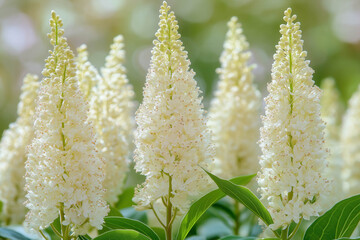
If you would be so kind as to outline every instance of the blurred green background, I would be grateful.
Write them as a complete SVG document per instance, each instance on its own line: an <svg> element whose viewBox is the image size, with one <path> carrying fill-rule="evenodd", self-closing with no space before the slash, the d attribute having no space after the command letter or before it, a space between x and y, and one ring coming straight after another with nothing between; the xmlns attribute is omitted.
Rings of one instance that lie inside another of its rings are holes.
<svg viewBox="0 0 360 240"><path fill-rule="evenodd" d="M205 98L205 106L207 107L217 81L215 70L219 65L219 58L227 29L226 22L233 16L237 16L243 25L244 32L250 44L253 55L252 62L256 63L255 82L266 97L266 84L271 80L270 73L275 46L280 38L279 27L282 22L283 12L290 5L300 21L304 42L304 49L308 51L308 57L315 72L314 78L318 85L322 79L328 76L334 77L341 92L343 101L347 101L360 81L360 0L202 0L168 0L179 21L180 32L198 81ZM0 134L16 117L16 108L23 76L28 72L40 75L50 47L46 34L49 30L48 21L52 8L60 15L64 22L65 34L73 50L83 43L87 43L91 61L98 68L102 66L114 36L124 34L127 57L126 65L130 82L134 85L137 102L141 101L144 82L150 58L150 52L158 21L158 10L162 2L161 0L11 0L0 0Z"/></svg>

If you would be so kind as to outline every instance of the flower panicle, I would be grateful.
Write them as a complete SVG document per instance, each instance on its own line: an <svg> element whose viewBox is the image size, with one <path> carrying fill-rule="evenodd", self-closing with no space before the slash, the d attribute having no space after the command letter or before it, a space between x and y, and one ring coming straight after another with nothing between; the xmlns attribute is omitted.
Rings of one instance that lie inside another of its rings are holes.
<svg viewBox="0 0 360 240"><path fill-rule="evenodd" d="M328 167L325 172L326 177L333 180L331 186L332 184L332 190L329 197L325 199L323 204L325 209L331 206L340 200L343 192L343 183L341 174L339 174L339 169L343 169L343 163L341 154L340 134L341 120L343 111L343 107L340 101L340 95L335 85L335 80L332 78L327 78L322 80L321 84L321 88L323 91L321 98L321 114L322 118L326 124L325 131L325 144L326 148L330 150L330 154L328 156Z"/></svg>
<svg viewBox="0 0 360 240"><path fill-rule="evenodd" d="M134 91L132 86L129 82L126 75L126 70L124 66L125 54L123 39L123 35L117 35L114 39L110 48L110 52L106 59L105 66L101 69L102 77L101 77L91 104L90 114L96 130L98 141L97 146L101 155L105 160L106 170L106 174L104 182L104 186L107 190L105 197L110 204L116 203L118 197L122 192L126 176L128 170L130 150L132 146L133 132L135 125L133 115L135 103L133 101L134 95Z"/></svg>
<svg viewBox="0 0 360 240"><path fill-rule="evenodd" d="M25 199L24 183L26 152L26 146L31 143L31 140L33 136L33 129L35 106L35 102L39 85L38 77L36 75L28 74L25 76L21 91L20 100L18 106L18 117L16 121L10 125L9 129L5 130L0 143L0 200L3 204L0 219L6 224L21 224L23 221L26 213L26 209L23 203Z"/></svg>
<svg viewBox="0 0 360 240"><path fill-rule="evenodd" d="M95 148L95 140L91 124L88 120L88 105L83 95L79 89L74 59L74 55L63 36L62 23L58 15L53 12L50 22L51 29L50 40L54 47L46 61L43 73L44 77L40 84L36 110L34 128L34 137L28 148L28 157L25 165L26 173L25 178L26 182L25 186L27 200L25 204L29 211L25 219L25 227L35 232L46 228L60 215L62 225L73 232L78 235L85 234L91 227L102 228L103 219L109 210L107 205L103 198L105 192L102 185L104 177L104 162L98 155Z"/></svg>
<svg viewBox="0 0 360 240"><path fill-rule="evenodd" d="M360 193L359 189L360 181L360 160L359 156L360 142L360 124L359 120L360 114L360 84L358 89L352 96L349 101L347 110L344 116L343 120L343 124L341 130L341 146L343 161L343 170L342 174L343 182L343 186L344 192L346 196L351 196Z"/></svg>
<svg viewBox="0 0 360 240"><path fill-rule="evenodd" d="M309 61L305 59L306 53L303 49L303 44L299 22L294 23L296 16L291 14L290 8L284 12L284 20L287 24L282 24L280 28L281 37L274 56L274 62L272 66L272 80L268 87L269 94L265 99L266 106L263 118L263 126L260 130L260 145L262 152L260 159L261 171L258 178L259 190L275 223L269 227L274 230L279 228L286 229L292 221L298 223L301 218L308 219L312 216L317 216L322 209L320 198L324 197L330 187L329 180L323 175L326 168L327 151L324 146L324 123L321 118L320 105L321 90L315 86L312 77L313 71L309 66Z"/></svg>
<svg viewBox="0 0 360 240"><path fill-rule="evenodd" d="M156 33L156 38L152 52L152 57L145 84L143 101L136 113L136 121L138 126L135 132L135 143L136 147L134 157L136 171L146 176L145 182L137 188L133 199L138 209L150 208L165 199L175 215L185 211L189 207L190 197L199 194L209 180L202 170L199 165L207 168L212 164L213 151L210 141L210 134L207 128L199 89L194 78L194 72L190 68L190 64L178 33L178 25L173 12L169 12L170 8L165 1L160 10L160 16L159 29Z"/></svg>
<svg viewBox="0 0 360 240"><path fill-rule="evenodd" d="M243 174L249 174L258 170L258 162L257 158L259 150L257 143L259 136L260 119L259 115L261 103L260 102L260 94L253 82L253 76L252 72L253 66L248 63L250 56L249 45L243 33L241 26L236 17L232 17L228 23L228 30L224 44L224 49L220 57L221 67L217 71L220 79L214 98L211 102L208 125L212 132L213 141L216 148L216 163L221 175L228 178L234 177Z"/></svg>

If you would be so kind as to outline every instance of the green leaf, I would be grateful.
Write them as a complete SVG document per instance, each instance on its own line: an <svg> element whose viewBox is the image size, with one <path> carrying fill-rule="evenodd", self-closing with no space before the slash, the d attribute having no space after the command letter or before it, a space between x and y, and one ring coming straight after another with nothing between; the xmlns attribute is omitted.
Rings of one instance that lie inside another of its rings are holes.
<svg viewBox="0 0 360 240"><path fill-rule="evenodd" d="M358 224L360 220L360 194L340 201L336 204L329 210L324 214L313 222L307 230L305 234L304 240L322 240L335 239L345 237L350 237L353 232Z"/></svg>
<svg viewBox="0 0 360 240"><path fill-rule="evenodd" d="M119 229L115 230L112 230L102 234L92 240L122 240L120 239L129 240L151 240L151 239L138 232L134 230L130 230Z"/></svg>
<svg viewBox="0 0 360 240"><path fill-rule="evenodd" d="M2 237L6 239L13 240L30 240L32 239L28 238L21 234L13 230L8 228L4 228L0 227L0 237Z"/></svg>
<svg viewBox="0 0 360 240"><path fill-rule="evenodd" d="M87 235L81 235L77 237L79 238L77 239L82 240L91 240L91 237Z"/></svg>
<svg viewBox="0 0 360 240"><path fill-rule="evenodd" d="M130 188L125 189L122 194L118 196L118 201L115 205L115 208L120 209L126 208L130 207L134 205L134 201L133 203L132 199L134 195L134 188L132 187L128 187Z"/></svg>
<svg viewBox="0 0 360 240"><path fill-rule="evenodd" d="M205 212L209 207L222 198L226 196L221 190L217 189L207 194L195 202L194 202L185 216L182 221L177 235L177 240L184 240L187 235L191 229L198 220ZM248 184L251 180L257 174L242 176L229 180L234 183L243 185Z"/></svg>
<svg viewBox="0 0 360 240"><path fill-rule="evenodd" d="M217 177L209 172L204 170L213 180L222 191L227 195L238 201L250 210L257 216L267 225L273 224L273 221L270 214L264 206L260 201L248 188L241 186L236 185L231 182Z"/></svg>
<svg viewBox="0 0 360 240"><path fill-rule="evenodd" d="M121 217L105 217L103 227L106 232L116 229L131 229L136 231L148 237L153 240L160 240L160 239L156 233L149 227L145 224L139 221L127 218Z"/></svg>
<svg viewBox="0 0 360 240"><path fill-rule="evenodd" d="M160 240L166 240L166 235L165 230L161 227L151 227L152 230L159 236Z"/></svg>
<svg viewBox="0 0 360 240"><path fill-rule="evenodd" d="M262 238L252 237L248 237L232 236L227 236L219 239L220 240L279 240L279 238Z"/></svg>

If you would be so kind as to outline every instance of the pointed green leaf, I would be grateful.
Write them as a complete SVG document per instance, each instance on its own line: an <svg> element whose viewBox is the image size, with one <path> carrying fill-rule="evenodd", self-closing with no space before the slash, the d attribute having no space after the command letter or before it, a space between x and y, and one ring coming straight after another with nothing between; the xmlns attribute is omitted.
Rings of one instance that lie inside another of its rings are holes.
<svg viewBox="0 0 360 240"><path fill-rule="evenodd" d="M360 194L343 200L337 203L329 210L324 214L313 222L307 230L305 234L304 240L322 240L335 239L345 237L350 237L360 221Z"/></svg>
<svg viewBox="0 0 360 240"><path fill-rule="evenodd" d="M114 216L115 217L106 217L104 218L103 231L107 232L112 230L119 229L131 229L136 231L148 237L153 240L160 240L160 239L156 233L149 227L145 224L137 220L122 217L118 217Z"/></svg>
<svg viewBox="0 0 360 240"><path fill-rule="evenodd" d="M198 220L205 212L209 207L222 198L226 196L221 190L217 189L207 194L192 204L192 205L187 213L184 217L179 228L176 240L184 240L187 235L191 229ZM248 184L251 180L257 174L242 176L229 180L236 184L243 185Z"/></svg>
<svg viewBox="0 0 360 240"><path fill-rule="evenodd" d="M130 230L119 229L115 230L112 230L102 234L92 240L122 240L120 239L129 240L151 240L151 239L138 232L134 230Z"/></svg>
<svg viewBox="0 0 360 240"><path fill-rule="evenodd" d="M273 224L273 221L271 215L257 197L248 188L241 186L236 185L231 182L217 177L209 172L204 170L213 180L222 191L227 195L238 201L250 210L257 216L267 225Z"/></svg>
<svg viewBox="0 0 360 240"><path fill-rule="evenodd" d="M32 239L28 238L21 234L13 230L8 228L4 228L0 227L0 237L2 237L6 239L13 240L30 240Z"/></svg>

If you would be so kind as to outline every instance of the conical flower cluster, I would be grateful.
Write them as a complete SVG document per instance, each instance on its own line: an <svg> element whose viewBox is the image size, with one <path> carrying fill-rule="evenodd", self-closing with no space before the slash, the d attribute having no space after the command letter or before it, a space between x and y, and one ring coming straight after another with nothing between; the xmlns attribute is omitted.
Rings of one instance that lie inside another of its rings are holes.
<svg viewBox="0 0 360 240"><path fill-rule="evenodd" d="M273 230L280 228L286 228L293 221L297 223L301 218L308 219L312 216L317 216L321 208L318 200L328 189L328 182L323 175L326 165L327 152L324 147L324 124L320 117L320 102L321 90L315 86L312 77L313 71L309 66L309 61L304 59L307 55L303 48L303 44L299 22L294 23L296 16L291 16L291 9L286 9L284 19L287 24L282 24L280 32L282 35L279 42L272 67L272 81L268 86L269 95L265 98L266 105L261 132L260 144L263 154L260 159L261 171L258 180L262 197L267 203L267 207L274 220L274 224L270 226Z"/></svg>
<svg viewBox="0 0 360 240"><path fill-rule="evenodd" d="M23 222L27 211L24 205L25 197L25 190L24 192L25 181L24 177L25 173L26 146L30 144L33 137L33 129L35 106L35 100L37 96L37 91L39 86L38 77L34 75L29 74L24 78L24 82L21 90L20 101L18 105L18 117L16 121L10 125L9 129L4 132L0 144L0 200L3 204L1 214L1 221L7 224L19 224Z"/></svg>
<svg viewBox="0 0 360 240"><path fill-rule="evenodd" d="M344 117L341 135L341 142L343 157L343 170L344 190L346 195L351 196L360 193L360 124L359 120L360 116L360 85L358 90L354 93L349 102L348 109Z"/></svg>
<svg viewBox="0 0 360 240"><path fill-rule="evenodd" d="M36 118L34 126L35 136L29 148L28 159L26 163L26 181L27 199L26 206L29 210L26 219L25 225L32 230L37 231L46 228L60 215L62 225L66 226L77 234L85 234L91 226L100 229L104 218L108 211L108 207L103 199L104 192L102 184L104 177L104 163L95 150L95 138L87 116L88 106L78 86L78 81L75 75L76 68L74 61L74 56L63 36L62 21L53 11L50 23L51 31L49 35L50 41L54 47L46 61L45 68L42 73L44 77L40 85L39 96L36 109Z"/></svg>
<svg viewBox="0 0 360 240"><path fill-rule="evenodd" d="M109 54L106 58L105 66L101 70L102 77L98 78L98 84L95 89L93 96L90 102L90 112L89 116L96 130L97 148L101 156L105 160L106 168L106 173L104 183L104 187L107 191L105 197L108 202L112 204L118 200L118 196L122 191L127 171L128 171L129 157L134 128L133 109L135 105L133 101L134 95L133 89L126 76L126 70L123 65L125 57L123 38L120 34L119 36L115 37Z"/></svg>
<svg viewBox="0 0 360 240"><path fill-rule="evenodd" d="M325 144L326 148L330 149L330 153L328 157L328 167L325 172L326 177L333 180L331 185L332 187L332 191L331 196L325 199L325 205L327 204L329 208L335 203L343 198L343 190L341 172L342 167L343 163L341 153L340 136L341 118L343 111L343 106L341 105L339 93L336 88L334 79L330 78L327 78L322 81L321 87L323 91L323 94L321 98L321 116L326 124L325 131Z"/></svg>
<svg viewBox="0 0 360 240"><path fill-rule="evenodd" d="M237 18L233 17L228 23L229 28L224 45L224 50L220 59L221 67L218 71L220 78L217 91L215 93L215 97L212 101L209 113L209 120L208 125L212 132L213 141L215 145L216 153L215 157L216 161L219 165L220 171L222 176L229 178L245 174L250 174L258 171L258 157L259 149L257 143L259 138L260 118L260 93L253 84L253 76L252 72L253 66L249 66L248 62L251 55L249 51L249 45L245 38L240 23L237 22Z"/></svg>
<svg viewBox="0 0 360 240"><path fill-rule="evenodd" d="M156 34L149 71L146 80L143 102L136 113L136 121L138 125L135 135L135 143L136 147L135 154L136 170L146 176L146 180L142 186L138 186L133 199L139 208L150 208L155 201L162 198L166 203L170 201L175 211L182 212L186 210L189 204L189 196L198 195L200 190L204 188L208 180L200 166L207 168L212 159L213 151L210 144L210 137L207 127L199 89L194 78L195 73L190 68L190 62L187 57L187 53L182 45L178 31L178 25L173 12L169 12L170 8L165 1L160 10L160 18L159 29Z"/></svg>

